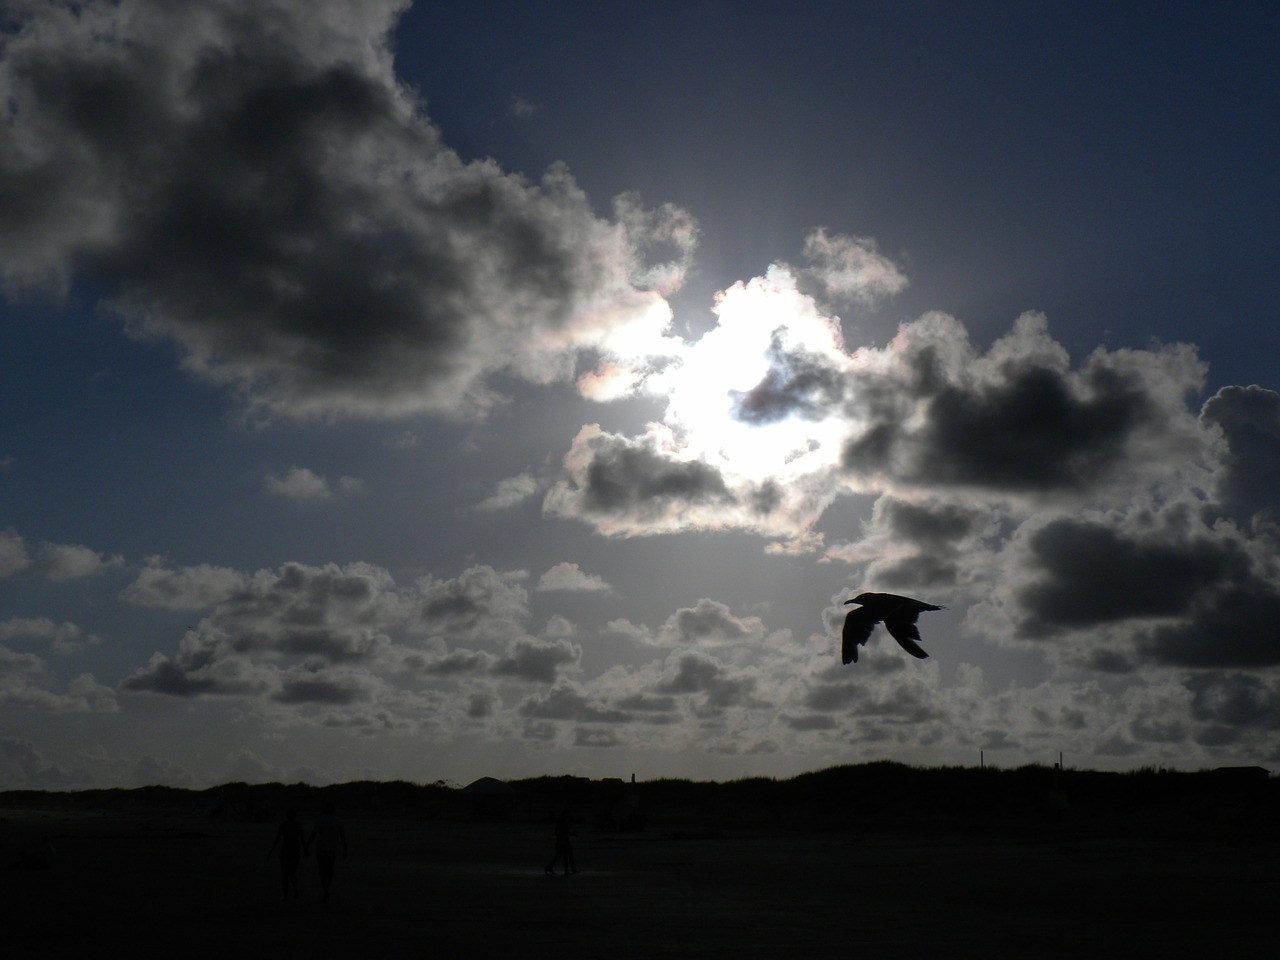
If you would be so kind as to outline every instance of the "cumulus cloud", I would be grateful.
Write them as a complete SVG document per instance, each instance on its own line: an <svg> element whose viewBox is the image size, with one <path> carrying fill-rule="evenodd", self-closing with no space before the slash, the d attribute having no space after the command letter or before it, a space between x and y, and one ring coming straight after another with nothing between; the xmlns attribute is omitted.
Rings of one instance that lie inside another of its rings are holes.
<svg viewBox="0 0 1280 960"><path fill-rule="evenodd" d="M1222 389L1205 403L1200 418L1207 427L1221 431L1227 446L1214 485L1214 507L1220 515L1229 517L1245 528L1267 527L1273 535L1280 521L1275 491L1280 490L1280 394L1257 386L1244 387L1230 386Z"/></svg>
<svg viewBox="0 0 1280 960"><path fill-rule="evenodd" d="M33 654L17 652L0 643L0 709L55 713L109 713L118 710L115 691L101 684L89 673L82 673L62 686L50 673L43 658ZM31 630L41 631L38 623L34 626L10 620L7 625L8 630L0 636L32 636Z"/></svg>
<svg viewBox="0 0 1280 960"><path fill-rule="evenodd" d="M50 580L70 580L95 575L105 570L122 566L125 560L119 555L108 557L85 546L50 544L42 545L35 558L34 567L39 575Z"/></svg>
<svg viewBox="0 0 1280 960"><path fill-rule="evenodd" d="M264 488L267 493L297 501L321 501L330 500L337 496L357 494L363 491L363 483L360 479L348 476L341 477L336 484L331 484L329 480L307 468L293 467L279 475L267 475L264 479Z"/></svg>
<svg viewBox="0 0 1280 960"><path fill-rule="evenodd" d="M762 640L765 633L763 622L757 617L740 618L733 615L727 605L704 597L692 607L680 609L668 618L659 632L659 638L664 641L679 644L738 642L747 639Z"/></svg>
<svg viewBox="0 0 1280 960"><path fill-rule="evenodd" d="M0 149L0 259L7 287L62 287L81 276L98 286L133 333L176 341L189 371L233 390L261 417L477 412L492 402L491 374L502 373L541 383L572 377L577 355L661 356L670 353L664 293L678 286L690 261L697 231L688 215L669 206L645 211L632 196L617 199L612 219L599 218L566 170L555 166L536 184L502 171L490 160L467 163L443 143L411 91L396 81L387 37L404 5L400 0L243 4L230 0L179 8L154 0L26 6L13 15L0 64L4 133Z"/></svg>
<svg viewBox="0 0 1280 960"><path fill-rule="evenodd" d="M1107 482L1133 484L1136 474L1154 475L1168 462L1202 455L1207 442L1188 411L1187 399L1203 386L1204 368L1191 347L1178 345L1147 351L1097 349L1079 370L1072 370L1066 350L1050 337L1046 319L1040 314L1023 314L1009 335L995 342L984 355L973 351L964 328L952 318L936 314L904 327L888 350L875 357L877 370L859 383L849 411L860 421L843 448L843 469L856 478L928 489L966 488L982 493L1024 495L1091 493Z"/></svg>
<svg viewBox="0 0 1280 960"><path fill-rule="evenodd" d="M0 772L6 783L29 788L51 788L65 787L71 779L69 772L54 761L47 759L35 745L27 740L15 737L2 737L0 741Z"/></svg>
<svg viewBox="0 0 1280 960"><path fill-rule="evenodd" d="M189 698L230 697L246 702L267 721L292 722L299 720L365 735L391 730L409 732L436 722L448 727L466 717L477 721L476 684L550 685L579 665L582 647L563 637L573 631L567 621L553 617L548 628L562 635L537 637L528 632L529 611L524 572L503 573L486 566L472 567L453 579L426 577L407 585L397 584L386 569L363 563L316 566L293 563L249 575L210 566L170 570L154 563L123 594L130 602L173 609L205 609L205 615L183 635L172 651L159 651L120 683L122 691ZM498 712L493 696L486 689L484 717Z"/></svg>
<svg viewBox="0 0 1280 960"><path fill-rule="evenodd" d="M558 671L564 666L577 663L581 657L581 648L563 639L544 641L531 638L523 638L514 642L503 656L492 665L492 670L496 675L509 676L540 683L551 683L555 681Z"/></svg>
<svg viewBox="0 0 1280 960"><path fill-rule="evenodd" d="M678 460L661 453L654 442L636 441L604 432L598 425L588 425L580 430L564 460L568 478L549 493L544 506L550 514L590 517L602 532L620 534L671 532L695 523L698 516L719 517L723 508L736 502L719 471L701 460Z"/></svg>
<svg viewBox="0 0 1280 960"><path fill-rule="evenodd" d="M57 623L46 617L12 618L0 622L0 641L10 641L16 639L32 639L47 643L54 652L64 655L77 652L88 646L100 643L100 639L94 635L87 635L75 624L68 622Z"/></svg>
<svg viewBox="0 0 1280 960"><path fill-rule="evenodd" d="M586 573L575 563L562 562L553 566L540 576L536 589L541 592L562 591L560 592L614 593L613 588L599 576Z"/></svg>
<svg viewBox="0 0 1280 960"><path fill-rule="evenodd" d="M125 559L119 555L107 556L84 545L42 543L33 556L28 552L24 538L11 528L0 532L0 577L7 577L26 570L31 570L44 579L55 581L73 580L96 575L108 570L122 567Z"/></svg>
<svg viewBox="0 0 1280 960"><path fill-rule="evenodd" d="M133 605L176 610L198 610L216 605L248 587L250 577L233 569L205 564L174 569L166 568L161 560L157 558L149 562L130 585L121 592L120 598Z"/></svg>
<svg viewBox="0 0 1280 960"><path fill-rule="evenodd" d="M174 656L156 652L149 664L124 680L123 689L180 695L280 693L287 678L277 661L312 658L336 671L348 665L379 661L389 648L386 629L403 628L411 614L411 600L397 590L387 571L365 564L316 567L288 563L278 571L261 571L234 584L219 571L208 569L170 578L158 575L135 591L137 598L158 598L161 605L186 609L198 599L216 598L218 587L234 587L221 595L208 616L184 635Z"/></svg>

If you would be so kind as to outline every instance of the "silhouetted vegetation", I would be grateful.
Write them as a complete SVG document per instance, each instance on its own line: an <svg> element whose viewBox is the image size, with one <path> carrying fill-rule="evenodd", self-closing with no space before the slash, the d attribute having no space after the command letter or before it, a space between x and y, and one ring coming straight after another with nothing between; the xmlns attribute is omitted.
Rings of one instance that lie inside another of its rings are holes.
<svg viewBox="0 0 1280 960"><path fill-rule="evenodd" d="M158 786L69 792L0 791L0 808L131 812L141 815L178 812L231 820L268 821L278 819L287 807L316 812L328 801L349 817L470 821L482 819L548 823L567 803L585 830L636 835L711 835L727 831L831 831L856 834L1003 834L1049 830L1176 837L1270 837L1280 833L1280 782L1258 767L1182 772L1148 768L1126 773L1055 769L1037 765L1007 769L964 767L921 768L885 761L834 767L785 779L753 778L724 782L661 779L632 783L614 779L549 776L506 782L486 781L478 791L443 784L361 781L333 785L228 783L201 791Z"/></svg>

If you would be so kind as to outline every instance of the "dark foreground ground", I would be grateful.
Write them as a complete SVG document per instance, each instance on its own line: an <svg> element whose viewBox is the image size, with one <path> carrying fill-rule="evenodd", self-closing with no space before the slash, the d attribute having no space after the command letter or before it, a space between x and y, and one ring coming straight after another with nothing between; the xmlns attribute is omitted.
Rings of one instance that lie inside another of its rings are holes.
<svg viewBox="0 0 1280 960"><path fill-rule="evenodd" d="M553 845L548 825L349 818L350 858L338 864L332 903L322 903L313 860L302 861L300 901L280 903L277 861L266 861L275 824L216 821L189 815L27 811L0 809L0 916L10 957L127 951L130 956L507 957L529 954L587 958L750 956L892 958L1183 956L1272 957L1280 934L1280 851L1274 841L1093 837L1065 826L1022 837L754 833L610 834L582 828L574 839L580 875L548 878L542 872ZM43 836L51 837L54 861L50 867L8 866Z"/></svg>

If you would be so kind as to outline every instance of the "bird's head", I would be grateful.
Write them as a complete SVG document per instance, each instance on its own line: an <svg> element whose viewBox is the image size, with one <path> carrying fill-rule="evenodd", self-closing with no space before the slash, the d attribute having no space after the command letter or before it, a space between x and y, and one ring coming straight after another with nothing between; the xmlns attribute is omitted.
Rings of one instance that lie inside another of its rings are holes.
<svg viewBox="0 0 1280 960"><path fill-rule="evenodd" d="M870 595L866 593L862 593L855 597L845 601L845 604L864 604Z"/></svg>

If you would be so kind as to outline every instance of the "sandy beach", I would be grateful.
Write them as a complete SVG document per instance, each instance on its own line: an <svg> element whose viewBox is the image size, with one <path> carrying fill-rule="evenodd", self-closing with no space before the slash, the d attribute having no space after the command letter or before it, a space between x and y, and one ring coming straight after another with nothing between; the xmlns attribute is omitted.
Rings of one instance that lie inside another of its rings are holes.
<svg viewBox="0 0 1280 960"><path fill-rule="evenodd" d="M412 956L506 956L533 948L575 957L713 956L864 957L1119 956L1140 949L1178 957L1219 950L1233 957L1270 955L1275 936L1274 905L1280 889L1280 861L1273 843L1098 838L1070 835L1021 838L870 836L782 832L613 834L580 828L574 839L579 875L546 877L542 867L554 849L550 825L348 818L350 857L338 864L331 903L322 903L314 860L302 861L299 900L281 902L278 862L266 859L276 824L215 821L194 816L3 810L1 896L9 936L49 954L123 946L134 955L169 953L200 957L278 954ZM49 836L53 862L48 867L11 865Z"/></svg>

